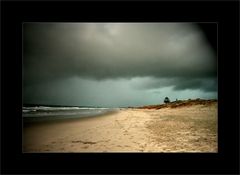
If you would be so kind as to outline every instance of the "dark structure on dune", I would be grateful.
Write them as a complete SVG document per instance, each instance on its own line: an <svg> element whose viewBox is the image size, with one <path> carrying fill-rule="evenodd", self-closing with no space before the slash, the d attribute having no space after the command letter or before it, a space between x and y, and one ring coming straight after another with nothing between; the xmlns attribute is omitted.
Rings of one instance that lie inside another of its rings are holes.
<svg viewBox="0 0 240 175"><path fill-rule="evenodd" d="M165 97L164 102L165 103L170 103L170 99L167 97Z"/></svg>

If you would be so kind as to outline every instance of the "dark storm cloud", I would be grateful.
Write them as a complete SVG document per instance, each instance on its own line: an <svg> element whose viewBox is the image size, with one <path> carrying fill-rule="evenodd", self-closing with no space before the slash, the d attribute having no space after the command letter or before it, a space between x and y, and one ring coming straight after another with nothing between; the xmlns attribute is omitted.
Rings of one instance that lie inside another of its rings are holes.
<svg viewBox="0 0 240 175"><path fill-rule="evenodd" d="M189 79L181 80L175 84L177 85L175 87L174 85L174 90L178 90L193 89L191 90L197 89L201 89L202 91L209 92L216 92L217 90L217 82L216 78L211 78L213 79Z"/></svg>
<svg viewBox="0 0 240 175"><path fill-rule="evenodd" d="M108 106L112 107L144 105L162 103L166 95L171 99L206 98L217 98L217 66L215 50L209 44L204 34L196 24L188 23L24 23L23 29L23 103L38 104L56 104L67 105ZM207 29L204 24L204 32Z"/></svg>
<svg viewBox="0 0 240 175"><path fill-rule="evenodd" d="M217 90L217 81L216 77L212 78L166 78L156 78L147 77L143 78L135 78L133 81L133 88L141 90L154 89L156 89L166 87L173 87L173 90L177 91L186 90L192 90L199 89L205 92L216 92Z"/></svg>
<svg viewBox="0 0 240 175"><path fill-rule="evenodd" d="M212 98L217 98L216 92L207 92L197 89L189 89L189 87L179 90L174 90L171 82L167 83L167 79L163 79L159 80L155 78L147 77L137 77L129 79L122 78L120 79L106 79L99 81L92 79L88 79L75 77L71 78L39 84L35 84L31 86L27 86L23 88L23 92L24 103L35 104L48 104L69 105L92 106L117 107L122 106L140 106L152 104L156 104L163 103L164 98L167 96L172 100L178 99L201 98L209 99ZM160 84L155 84L152 82L157 82Z"/></svg>
<svg viewBox="0 0 240 175"><path fill-rule="evenodd" d="M143 77L155 77L156 79L167 78L176 78L166 83L168 84L174 84L176 90L188 88L197 88L201 87L207 89L203 82L195 79L216 78L216 61L215 54L206 41L202 32L195 25L186 23L103 23L26 23L23 25L24 45L23 66L24 84L42 83L46 81L51 81L73 77L75 76L89 78L98 80L105 79ZM187 81L178 81L183 79ZM213 88L208 87L210 91Z"/></svg>

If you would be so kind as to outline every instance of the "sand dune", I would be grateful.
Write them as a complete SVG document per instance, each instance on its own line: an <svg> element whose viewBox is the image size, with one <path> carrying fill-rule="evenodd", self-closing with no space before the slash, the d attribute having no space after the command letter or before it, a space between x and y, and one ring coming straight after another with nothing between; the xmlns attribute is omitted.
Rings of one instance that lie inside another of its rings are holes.
<svg viewBox="0 0 240 175"><path fill-rule="evenodd" d="M70 120L62 122L56 122L32 125L23 128L23 152L217 152L217 102L211 102L213 103L188 105L177 108L166 107L158 109L124 109L117 112L105 116L89 118L87 119Z"/></svg>

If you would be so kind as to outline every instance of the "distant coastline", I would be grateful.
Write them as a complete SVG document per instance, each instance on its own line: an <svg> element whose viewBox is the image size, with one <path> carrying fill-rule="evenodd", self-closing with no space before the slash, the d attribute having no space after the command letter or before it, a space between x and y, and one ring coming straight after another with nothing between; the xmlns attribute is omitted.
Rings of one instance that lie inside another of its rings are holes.
<svg viewBox="0 0 240 175"><path fill-rule="evenodd" d="M26 125L42 122L49 122L60 121L73 120L87 118L97 117L105 115L112 114L123 109L145 109L150 110L154 109L157 110L165 108L177 108L188 107L198 105L205 105L209 106L217 104L217 99L209 99L209 100L197 98L197 99L180 100L174 101L164 104L148 105L137 107L129 107L109 108L90 106L69 106L57 105L35 104L24 104L22 111L23 123Z"/></svg>
<svg viewBox="0 0 240 175"><path fill-rule="evenodd" d="M179 107L183 105L205 104L206 102L207 104L219 101L216 99L207 99L195 98L197 99L179 100L170 102L166 104L155 104L147 105L139 106L141 105L133 106L122 106L116 107L102 106L84 105L61 105L55 104L57 105L49 104L43 104L34 103L32 104L28 103L21 105L24 107L60 107L70 107L87 108L138 108L143 109L154 108L159 109L165 107Z"/></svg>
<svg viewBox="0 0 240 175"><path fill-rule="evenodd" d="M138 107L136 108L143 109L158 109L170 107L171 108L183 107L195 105L209 105L214 104L219 101L216 99L211 99L207 100L198 98L196 99L180 100L175 101L164 104L156 105L148 105L140 107Z"/></svg>

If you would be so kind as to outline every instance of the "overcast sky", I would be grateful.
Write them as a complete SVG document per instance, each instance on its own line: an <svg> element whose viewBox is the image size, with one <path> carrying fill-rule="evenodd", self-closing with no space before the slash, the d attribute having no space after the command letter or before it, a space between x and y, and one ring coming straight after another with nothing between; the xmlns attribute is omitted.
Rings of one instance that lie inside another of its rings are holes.
<svg viewBox="0 0 240 175"><path fill-rule="evenodd" d="M208 99L217 98L217 60L215 51L208 41L204 32L199 28L197 24L189 23L23 23L23 104L47 104L66 105L99 106L110 107L137 106L163 103L164 98L168 96L172 102L177 99L201 98ZM213 25L217 27L213 22L205 25Z"/></svg>

